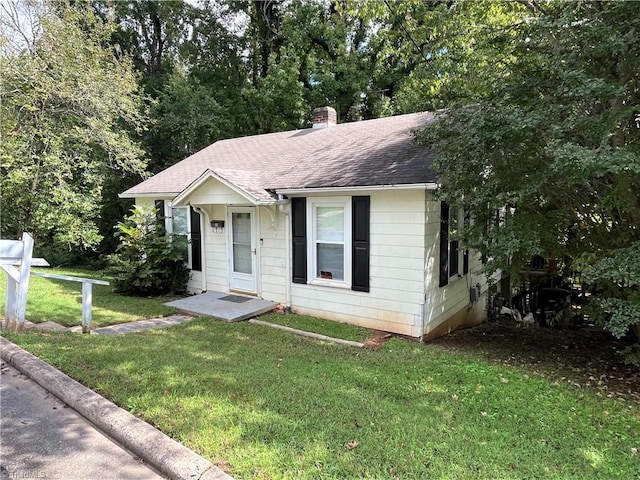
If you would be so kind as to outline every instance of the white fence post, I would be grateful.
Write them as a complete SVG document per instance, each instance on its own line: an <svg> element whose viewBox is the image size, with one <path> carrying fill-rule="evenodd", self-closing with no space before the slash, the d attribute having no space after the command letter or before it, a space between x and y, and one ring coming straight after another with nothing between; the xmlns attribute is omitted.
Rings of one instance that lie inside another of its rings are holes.
<svg viewBox="0 0 640 480"><path fill-rule="evenodd" d="M82 282L82 333L90 333L90 327L92 315L92 284L88 282Z"/></svg>
<svg viewBox="0 0 640 480"><path fill-rule="evenodd" d="M32 260L33 248L34 243L33 239L28 233L24 232L23 235L23 254L20 269L20 277L17 291L16 300L15 312L16 330L21 331L24 326L26 311L30 272Z"/></svg>
<svg viewBox="0 0 640 480"><path fill-rule="evenodd" d="M5 308L6 328L21 331L24 327L29 280L31 266L50 266L46 260L32 257L34 241L30 234L24 232L21 240L0 240L0 268L6 272L7 276L6 301Z"/></svg>
<svg viewBox="0 0 640 480"><path fill-rule="evenodd" d="M16 292L17 282L7 270L6 287L5 315L5 317L7 324L7 328L15 328L15 321L14 321L16 302Z"/></svg>
<svg viewBox="0 0 640 480"><path fill-rule="evenodd" d="M24 233L22 241L16 240L0 240L0 266L7 274L6 303L5 308L6 328L19 331L23 329L25 320L29 279L31 275L60 280L82 282L82 333L89 333L92 316L92 284L109 285L107 281L78 277L37 272L31 272L31 266L50 266L46 260L32 257L34 241L28 233Z"/></svg>
<svg viewBox="0 0 640 480"><path fill-rule="evenodd" d="M0 266L7 274L6 306L5 312L7 328L18 331L23 329L25 318L30 269L32 264L33 243L33 239L28 233L24 232L22 237L22 241L8 240L0 240Z"/></svg>

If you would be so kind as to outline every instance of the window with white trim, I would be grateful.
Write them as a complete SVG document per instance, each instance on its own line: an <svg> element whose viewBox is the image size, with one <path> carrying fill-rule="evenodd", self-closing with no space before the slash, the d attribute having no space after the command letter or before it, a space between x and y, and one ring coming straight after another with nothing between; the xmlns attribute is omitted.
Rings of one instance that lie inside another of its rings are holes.
<svg viewBox="0 0 640 480"><path fill-rule="evenodd" d="M352 231L351 214L351 197L327 197L325 198L308 198L307 207L307 228L310 235L307 247L308 251L307 255L309 276L312 283L351 286L351 235Z"/></svg>
<svg viewBox="0 0 640 480"><path fill-rule="evenodd" d="M171 210L171 220L169 233L185 238L186 242L184 244L184 257L187 262L188 268L191 268L192 261L191 260L191 248L189 248L189 244L191 235L189 207L173 207Z"/></svg>
<svg viewBox="0 0 640 480"><path fill-rule="evenodd" d="M444 201L440 201L440 228L439 251L440 255L439 262L439 286L442 287L448 284L455 279L467 273L469 266L468 251L460 249L460 242L462 235L465 222L463 208L455 205L450 205Z"/></svg>
<svg viewBox="0 0 640 480"><path fill-rule="evenodd" d="M164 233L179 235L187 240L187 244L185 247L184 257L187 263L187 267L192 270L198 271L202 271L202 253L201 248L202 244L201 221L200 214L191 207L180 207L172 208L171 203L163 199L154 200L154 205L157 210L158 219L164 227Z"/></svg>
<svg viewBox="0 0 640 480"><path fill-rule="evenodd" d="M449 237L449 277L457 277L460 272L460 254L459 243L460 227L461 223L460 218L461 210L455 205L450 205L449 210Z"/></svg>

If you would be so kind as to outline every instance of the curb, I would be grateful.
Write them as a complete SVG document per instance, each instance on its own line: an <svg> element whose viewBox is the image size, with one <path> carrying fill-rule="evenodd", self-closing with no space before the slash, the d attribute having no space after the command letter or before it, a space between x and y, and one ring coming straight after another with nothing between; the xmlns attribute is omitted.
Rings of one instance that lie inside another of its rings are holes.
<svg viewBox="0 0 640 480"><path fill-rule="evenodd" d="M0 358L27 376L75 410L105 434L129 450L164 475L175 480L233 480L233 478L215 466L209 461L123 409L3 337L0 337Z"/></svg>

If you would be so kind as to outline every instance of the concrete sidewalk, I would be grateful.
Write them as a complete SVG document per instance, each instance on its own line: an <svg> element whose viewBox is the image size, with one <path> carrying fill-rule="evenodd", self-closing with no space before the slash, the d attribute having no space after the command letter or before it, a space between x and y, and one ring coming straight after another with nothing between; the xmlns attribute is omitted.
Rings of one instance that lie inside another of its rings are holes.
<svg viewBox="0 0 640 480"><path fill-rule="evenodd" d="M169 437L6 339L0 336L0 356L3 361L0 383L2 423L0 480L16 478L88 479L148 479L169 478L179 480L234 480L209 461Z"/></svg>

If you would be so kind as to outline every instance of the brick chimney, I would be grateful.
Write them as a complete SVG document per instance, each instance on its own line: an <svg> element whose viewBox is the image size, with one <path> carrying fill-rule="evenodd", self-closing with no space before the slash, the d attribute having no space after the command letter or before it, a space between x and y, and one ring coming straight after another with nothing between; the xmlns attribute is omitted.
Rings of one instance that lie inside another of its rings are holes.
<svg viewBox="0 0 640 480"><path fill-rule="evenodd" d="M334 126L337 124L337 114L335 109L326 105L325 107L319 107L315 109L312 114L312 128L324 128Z"/></svg>

